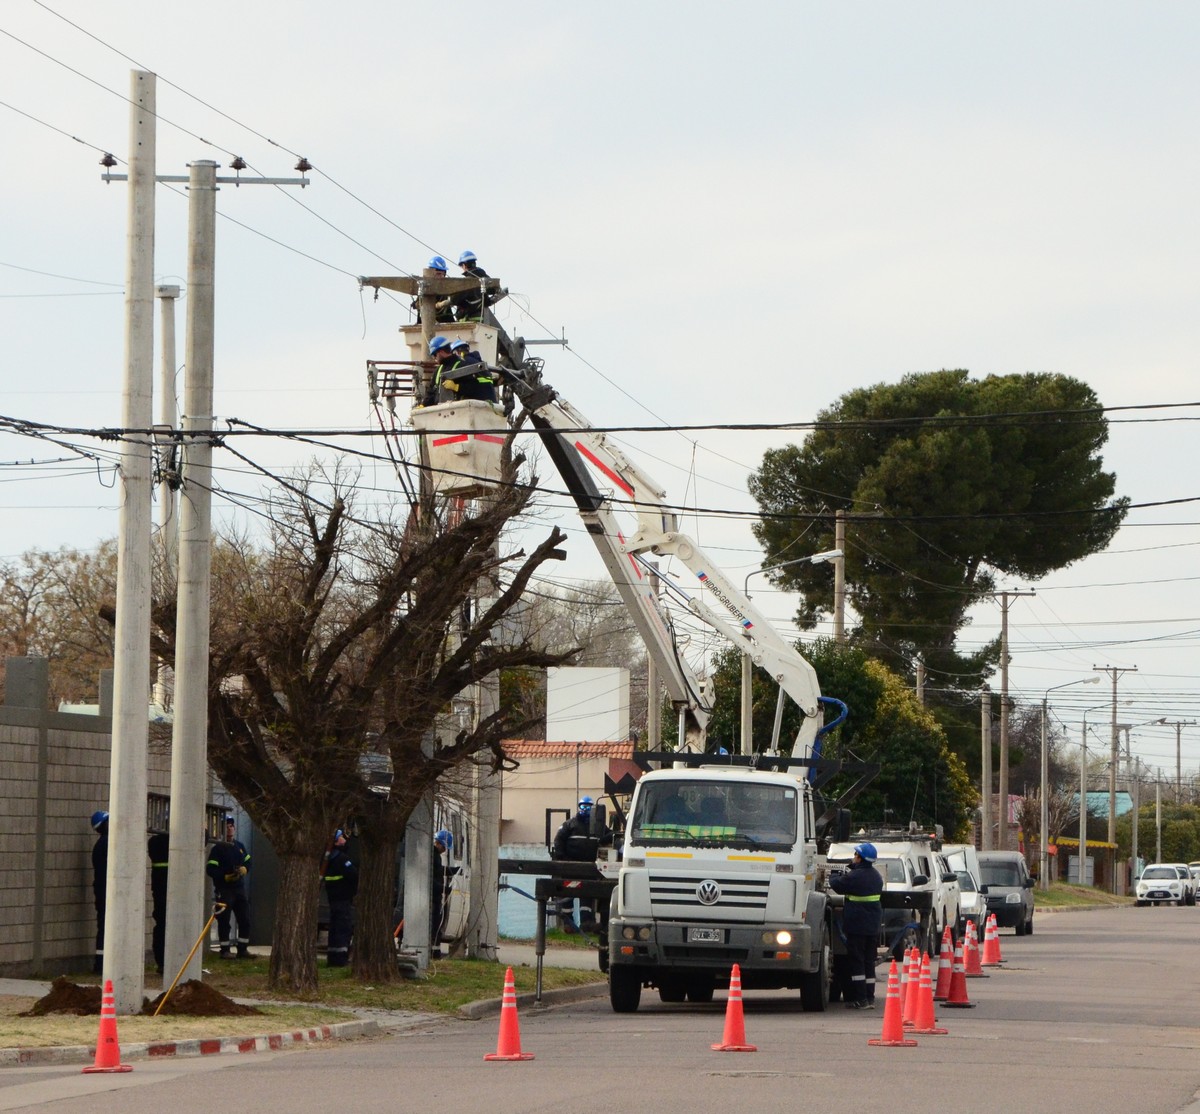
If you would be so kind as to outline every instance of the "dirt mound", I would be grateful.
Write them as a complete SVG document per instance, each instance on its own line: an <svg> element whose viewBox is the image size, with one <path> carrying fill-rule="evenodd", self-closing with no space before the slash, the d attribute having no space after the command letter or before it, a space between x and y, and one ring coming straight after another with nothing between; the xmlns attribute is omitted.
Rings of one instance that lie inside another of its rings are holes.
<svg viewBox="0 0 1200 1114"><path fill-rule="evenodd" d="M65 1014L78 1016L99 1015L101 1007L102 988L97 985L79 985L72 982L65 976L60 976L53 980L49 993L34 1003L32 1007L20 1016L41 1016L49 1014Z"/></svg>
<svg viewBox="0 0 1200 1114"><path fill-rule="evenodd" d="M168 1014L204 1017L258 1015L262 1012L254 1007L239 1004L218 991L197 980L189 980L176 987L162 1008L160 1015ZM143 1013L153 1015L163 997L159 995L144 1008Z"/></svg>

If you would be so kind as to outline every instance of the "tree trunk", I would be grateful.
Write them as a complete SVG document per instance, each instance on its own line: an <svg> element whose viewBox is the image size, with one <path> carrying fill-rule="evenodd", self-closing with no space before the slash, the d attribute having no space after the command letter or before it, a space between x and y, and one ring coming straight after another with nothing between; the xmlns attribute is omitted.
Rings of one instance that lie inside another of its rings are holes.
<svg viewBox="0 0 1200 1114"><path fill-rule="evenodd" d="M321 858L320 853L279 852L280 870L277 907L270 968L269 984L272 989L284 989L301 996L314 995L317 989L317 927Z"/></svg>
<svg viewBox="0 0 1200 1114"><path fill-rule="evenodd" d="M366 825L360 833L362 851L356 905L356 920L353 954L353 969L356 979L375 984L398 980L393 918L396 901L397 862L399 838L372 829L373 825Z"/></svg>

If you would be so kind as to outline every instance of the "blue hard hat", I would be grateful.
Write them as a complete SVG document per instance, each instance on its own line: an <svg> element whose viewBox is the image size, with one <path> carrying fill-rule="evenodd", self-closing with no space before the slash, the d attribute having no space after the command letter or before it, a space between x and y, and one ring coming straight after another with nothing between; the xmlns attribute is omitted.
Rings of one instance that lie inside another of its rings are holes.
<svg viewBox="0 0 1200 1114"><path fill-rule="evenodd" d="M435 841L443 844L447 850L451 850L453 843L453 836L448 830L442 829L435 834Z"/></svg>
<svg viewBox="0 0 1200 1114"><path fill-rule="evenodd" d="M447 264L445 259L439 255L435 255L428 261L427 268L440 271L444 273L447 271Z"/></svg>
<svg viewBox="0 0 1200 1114"><path fill-rule="evenodd" d="M445 337L439 335L432 338L429 343L429 355L432 356L437 352L445 348L450 348L450 341Z"/></svg>
<svg viewBox="0 0 1200 1114"><path fill-rule="evenodd" d="M100 825L109 820L109 815L108 811L98 810L91 815L90 822L93 829L97 829Z"/></svg>
<svg viewBox="0 0 1200 1114"><path fill-rule="evenodd" d="M339 839L343 838L344 834L343 829L337 829L334 834L334 840L335 842Z"/></svg>
<svg viewBox="0 0 1200 1114"><path fill-rule="evenodd" d="M468 249L461 254L458 260L459 265L476 262L477 258L474 252Z"/></svg>
<svg viewBox="0 0 1200 1114"><path fill-rule="evenodd" d="M578 803L578 808L581 813L587 813L591 811L594 803L592 798L589 796L583 796Z"/></svg>
<svg viewBox="0 0 1200 1114"><path fill-rule="evenodd" d="M469 348L469 341L463 338L457 338L451 344L451 350L457 350L461 348Z"/></svg>
<svg viewBox="0 0 1200 1114"><path fill-rule="evenodd" d="M869 842L864 842L855 846L853 850L865 861L870 862L876 861L877 857L877 851L873 844Z"/></svg>

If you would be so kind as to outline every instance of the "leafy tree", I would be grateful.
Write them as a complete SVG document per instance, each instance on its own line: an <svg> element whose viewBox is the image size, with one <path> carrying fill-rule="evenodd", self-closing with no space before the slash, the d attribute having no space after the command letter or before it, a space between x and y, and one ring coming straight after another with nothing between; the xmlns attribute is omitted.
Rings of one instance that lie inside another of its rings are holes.
<svg viewBox="0 0 1200 1114"><path fill-rule="evenodd" d="M935 718L921 706L901 678L860 648L821 639L800 649L816 670L822 692L846 703L848 718L825 742L824 756L880 763L880 773L852 804L856 823L942 823L948 835L961 833L979 797L960 758L952 751ZM715 698L709 733L711 744L737 750L740 698L740 655L733 648L717 653L714 670ZM765 671L753 670L752 722L756 749L764 749L772 732L777 685ZM792 701L786 701L780 749L788 753L800 725L800 711ZM850 784L844 777L831 783L829 797L835 797Z"/></svg>
<svg viewBox="0 0 1200 1114"><path fill-rule="evenodd" d="M1164 802L1162 806L1162 862L1185 862L1200 861L1200 805L1178 804ZM1151 802L1140 806L1138 816L1139 855L1148 861L1154 858L1157 842L1156 805ZM1128 857L1132 852L1132 813L1127 813L1117 819L1118 857Z"/></svg>
<svg viewBox="0 0 1200 1114"><path fill-rule="evenodd" d="M996 648L960 657L954 644L970 607L993 589L995 572L1035 579L1106 547L1122 520L1129 500L1113 499L1115 476L1102 470L1101 454L1108 428L1092 388L1071 377L1045 372L970 379L964 369L907 375L899 382L850 391L818 415L822 424L800 444L767 451L749 486L764 516L754 529L766 552L767 564L834 547L834 509L846 509L849 522L845 571L848 600L861 619L857 636L882 658L904 669L920 653L933 683L976 687ZM833 566L800 563L774 573L775 583L805 594L797 620L807 628L830 609Z"/></svg>

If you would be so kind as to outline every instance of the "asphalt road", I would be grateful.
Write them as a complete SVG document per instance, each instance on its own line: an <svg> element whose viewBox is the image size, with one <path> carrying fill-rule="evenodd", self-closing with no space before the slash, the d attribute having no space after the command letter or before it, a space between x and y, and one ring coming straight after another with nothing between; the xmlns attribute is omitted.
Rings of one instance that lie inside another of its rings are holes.
<svg viewBox="0 0 1200 1114"><path fill-rule="evenodd" d="M806 1108L871 1112L982 1110L1034 1114L1046 1111L1127 1114L1200 1113L1200 982L1196 974L1200 908L1096 910L1038 916L1034 937L1001 936L1006 968L967 984L975 1009L938 1011L948 1036L921 1037L917 1048L871 1048L866 1041L879 1035L883 1010L803 1014L796 994L749 992L745 1004L746 1036L760 1051L741 1054L710 1051L722 1035L725 1006L720 994L711 1007L663 1005L648 991L635 1015L614 1015L603 998L519 1016L523 1049L537 1058L525 1063L484 1063L483 1054L496 1050L497 1020L440 1022L408 1033L290 1052L139 1064L126 1076L81 1076L76 1068L14 1068L0 1071L0 1110L48 1109L69 1114L111 1109L133 1114L223 1108L290 1112L469 1112L473 1114L538 1114L595 1107L647 1114L769 1114Z"/></svg>

